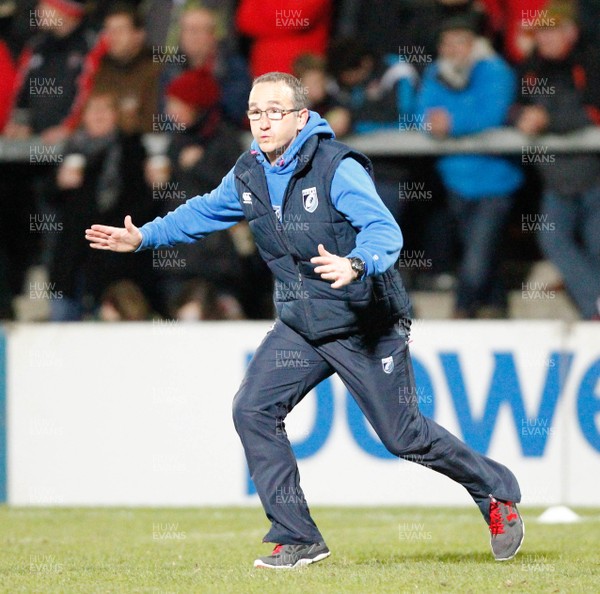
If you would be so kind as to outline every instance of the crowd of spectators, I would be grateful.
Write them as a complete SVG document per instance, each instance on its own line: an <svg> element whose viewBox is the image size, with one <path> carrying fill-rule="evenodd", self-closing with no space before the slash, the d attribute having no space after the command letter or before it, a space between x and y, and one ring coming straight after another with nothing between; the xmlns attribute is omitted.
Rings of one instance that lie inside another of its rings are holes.
<svg viewBox="0 0 600 594"><path fill-rule="evenodd" d="M125 256L88 249L83 230L93 222L121 226L127 213L138 226L217 186L247 144L248 126L245 113L252 78L273 70L293 73L304 82L310 108L327 118L338 138L382 130L418 130L437 139L463 136L511 125L532 138L545 132L561 134L600 124L600 5L590 0L227 0L135 0L112 2L73 0L0 0L0 144L27 145L29 158L0 161L0 320L14 317L13 298L24 291L27 270L39 264L48 274L51 320L200 319L269 318L272 314L270 274L257 255L248 226L242 223L192 245ZM564 286L584 319L600 316L600 157L595 154L535 155L531 159L494 155L449 155L438 158L374 157L377 191L404 231L406 253L400 257L410 287L433 286L455 277L455 318L507 316L506 259L548 258L559 269ZM540 226L533 242L515 238L515 213L533 213L529 220Z"/></svg>

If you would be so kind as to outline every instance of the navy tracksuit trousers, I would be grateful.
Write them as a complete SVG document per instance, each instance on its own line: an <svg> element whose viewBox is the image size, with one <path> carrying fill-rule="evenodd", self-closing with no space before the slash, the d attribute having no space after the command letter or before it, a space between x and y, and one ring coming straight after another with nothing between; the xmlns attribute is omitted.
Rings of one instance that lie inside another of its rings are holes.
<svg viewBox="0 0 600 594"><path fill-rule="evenodd" d="M262 541L285 544L314 543L324 540L312 518L299 483L299 474L295 457L283 427L285 417L302 398L321 381L336 371L385 446L391 453L433 469L462 484L475 500L485 519L489 521L489 494L499 499L520 502L520 491L516 478L506 467L476 452L435 422L421 414L418 407L414 377L406 336L402 327L397 325L373 339L361 334L313 345L278 319L256 351L233 403L233 419L244 448L250 472L268 519L273 525Z"/></svg>

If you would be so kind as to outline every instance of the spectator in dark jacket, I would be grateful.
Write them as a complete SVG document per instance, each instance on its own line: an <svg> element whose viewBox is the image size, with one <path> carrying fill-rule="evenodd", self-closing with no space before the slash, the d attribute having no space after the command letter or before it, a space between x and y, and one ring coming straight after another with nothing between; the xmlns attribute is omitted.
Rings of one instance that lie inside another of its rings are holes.
<svg viewBox="0 0 600 594"><path fill-rule="evenodd" d="M167 153L170 163L170 176L166 183L155 176L156 172L149 168L149 180L153 185L155 198L160 202L160 214L164 215L192 197L209 191L217 186L236 161L240 150L238 132L227 122L222 119L219 103L220 91L216 81L207 68L186 71L169 84L166 94L166 113L174 124L169 132L170 140ZM213 283L219 291L240 298L243 290L248 291L248 286L244 286L244 261L237 251L234 236L235 231L228 230L212 234L203 240L199 246L182 245L171 251L170 261L159 262L164 308L173 316L181 294L190 280L201 279Z"/></svg>
<svg viewBox="0 0 600 594"><path fill-rule="evenodd" d="M170 81L187 69L208 69L215 78L221 90L220 101L224 117L237 126L246 126L247 98L250 90L251 82L250 75L245 60L226 39L219 39L217 31L218 25L216 11L205 8L191 7L183 10L180 19L180 30L179 45L173 47L169 45L158 46L162 51L157 52L157 60L163 63L164 67L161 77L161 94L164 100L164 90Z"/></svg>
<svg viewBox="0 0 600 594"><path fill-rule="evenodd" d="M380 55L397 54L399 46L404 44L410 29L410 24L418 7L424 1L406 0L337 0L337 16L334 33L335 37L352 37L356 38Z"/></svg>
<svg viewBox="0 0 600 594"><path fill-rule="evenodd" d="M84 25L84 2L76 0L43 0L33 5L29 2L20 3L14 17L26 16L25 20L20 19L21 25L26 24L30 36L19 56L11 112L3 133L7 138L26 139L39 135L44 143L52 145L66 140L77 127L81 115L82 101L96 66L96 34ZM48 202L46 194L58 160L57 147L40 146L32 141L29 162L16 164L4 168L0 176L1 193L11 197L8 205L0 204L0 230L5 238L6 207L15 223L8 231L10 239L6 249L13 292L20 290L26 269L31 263L48 265L57 234L44 232L34 235L28 231L28 216L56 216Z"/></svg>
<svg viewBox="0 0 600 594"><path fill-rule="evenodd" d="M10 120L4 131L5 135L14 138L25 138L33 134L41 134L44 141L53 144L66 139L78 123L70 117L79 95L84 87L88 77L95 67L86 60L95 40L94 34L83 25L84 9L83 2L72 0L44 0L39 2L31 18L40 30L25 47L20 57L18 66L16 99Z"/></svg>
<svg viewBox="0 0 600 594"><path fill-rule="evenodd" d="M122 278L132 279L150 294L153 289L151 252L143 262L135 261L120 262L115 268L116 260L99 258L85 247L82 230L89 216L103 216L117 224L121 223L126 212L135 211L140 216L153 216L157 214L143 177L145 153L139 135L126 135L119 130L117 100L113 95L99 92L90 96L84 111L82 128L71 137L65 149L65 156L58 170L55 184L55 199L62 208L61 222L63 226L50 267L50 279L61 298L51 301L51 318L56 321L79 320L98 306L101 294L113 282Z"/></svg>
<svg viewBox="0 0 600 594"><path fill-rule="evenodd" d="M338 86L335 96L341 105L349 109L351 116L351 132L361 134L386 129L397 130L412 117L415 107L417 73L411 64L399 61L397 55L381 57L353 38L340 38L330 46L328 54L328 67ZM401 203L398 198L400 184L407 180L408 174L405 164L398 159L393 160L376 158L373 160L377 173L375 183L379 196L398 221L401 215Z"/></svg>
<svg viewBox="0 0 600 594"><path fill-rule="evenodd" d="M102 32L107 48L106 53L102 58L94 78L93 89L97 91L109 91L118 95L120 114L120 128L129 133L149 133L157 130L161 123L158 113L158 101L160 64L154 61L152 53L145 45L145 33L141 17L136 9L125 3L114 5L105 18Z"/></svg>
<svg viewBox="0 0 600 594"><path fill-rule="evenodd" d="M499 251L513 202L512 197L523 181L523 174L518 164L501 157L478 155L455 155L439 158L438 168L449 195L449 204L456 220L463 253L460 265L455 311L455 318L468 318L477 316L494 317L506 314L506 298L499 272ZM502 58L495 54L487 40L477 34L469 19L456 17L444 22L439 44L439 58L425 72L419 99L419 109L432 135L442 138L472 134L505 124L516 93L514 73Z"/></svg>
<svg viewBox="0 0 600 594"><path fill-rule="evenodd" d="M600 159L597 154L584 153L548 155L539 151L527 154L527 160L536 164L543 179L544 189L541 209L546 226L539 229L539 242L545 256L559 268L567 289L573 298L582 316L587 319L600 316ZM579 34L574 7L556 3L548 7L548 18L554 26L538 27L535 32L536 49L534 55L522 68L522 90L516 124L521 131L530 135L545 133L563 134L600 123L600 57L597 49L578 42Z"/></svg>

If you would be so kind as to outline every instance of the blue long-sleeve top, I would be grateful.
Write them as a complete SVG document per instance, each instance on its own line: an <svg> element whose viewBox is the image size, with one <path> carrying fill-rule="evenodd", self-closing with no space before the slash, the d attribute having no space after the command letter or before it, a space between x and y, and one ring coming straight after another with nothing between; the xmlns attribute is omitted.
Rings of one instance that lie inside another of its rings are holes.
<svg viewBox="0 0 600 594"><path fill-rule="evenodd" d="M369 276L381 274L391 267L398 258L404 240L400 229L390 212L378 196L372 179L363 167L355 159L348 158L341 162L333 177L330 194L333 206L342 213L357 231L356 246L349 254L338 254L350 257L360 257L365 263L365 275ZM192 243L212 232L227 229L244 218L232 168L217 187L209 193L192 198L164 217L159 217L141 227L142 241L136 251L174 245L178 243ZM254 141L252 145L258 161L264 166L272 207L276 210L281 206L286 187L297 164L298 151L306 140L314 134L335 136L325 120L311 110L308 122L281 157L272 166ZM315 256L319 254L315 245Z"/></svg>
<svg viewBox="0 0 600 594"><path fill-rule="evenodd" d="M437 61L425 70L421 88L417 100L419 113L424 117L428 109L443 108L449 113L451 122L449 136L454 137L476 133L506 124L509 109L516 96L516 77L509 65L501 58L494 55L480 61L473 67L468 83L464 89L453 89L440 80ZM524 176L520 166L507 158L483 155L459 155L442 157L438 161L438 168L446 186L466 199L475 199L512 193L522 184Z"/></svg>

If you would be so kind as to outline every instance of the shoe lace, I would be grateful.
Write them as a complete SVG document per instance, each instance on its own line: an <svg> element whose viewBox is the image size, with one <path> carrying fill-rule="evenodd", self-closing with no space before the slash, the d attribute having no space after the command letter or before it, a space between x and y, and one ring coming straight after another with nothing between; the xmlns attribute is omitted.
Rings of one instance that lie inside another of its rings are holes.
<svg viewBox="0 0 600 594"><path fill-rule="evenodd" d="M506 502L506 506L507 506L509 512L506 517L506 521L509 522L513 521L518 519L518 514L514 511L512 502Z"/></svg>
<svg viewBox="0 0 600 594"><path fill-rule="evenodd" d="M492 499L490 506L490 521L489 526L491 535L494 536L504 533L504 525L501 513L499 504L496 500Z"/></svg>

